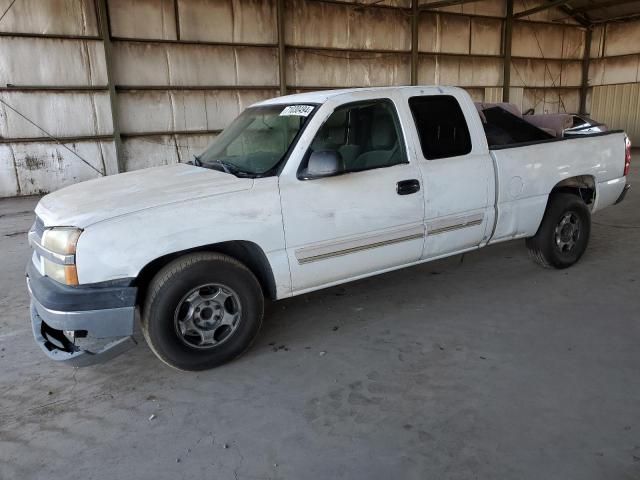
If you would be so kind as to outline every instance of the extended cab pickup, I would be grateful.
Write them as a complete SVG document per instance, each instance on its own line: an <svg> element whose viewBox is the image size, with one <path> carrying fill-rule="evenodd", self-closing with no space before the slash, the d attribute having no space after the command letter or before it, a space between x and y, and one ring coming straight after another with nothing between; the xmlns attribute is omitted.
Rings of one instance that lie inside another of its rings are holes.
<svg viewBox="0 0 640 480"><path fill-rule="evenodd" d="M299 94L263 101L248 108L193 162L130 172L77 184L45 196L36 207L37 218L29 237L34 252L26 270L35 340L49 357L78 366L103 361L132 346L135 318L140 317L142 332L151 349L163 362L185 371L215 367L242 354L256 336L262 323L264 298L276 300L513 239L524 238L533 258L543 265L562 269L576 263L587 247L592 213L621 201L626 191L631 148L623 131L563 138L528 124L499 106L475 105L464 89L421 86L340 90Z"/></svg>

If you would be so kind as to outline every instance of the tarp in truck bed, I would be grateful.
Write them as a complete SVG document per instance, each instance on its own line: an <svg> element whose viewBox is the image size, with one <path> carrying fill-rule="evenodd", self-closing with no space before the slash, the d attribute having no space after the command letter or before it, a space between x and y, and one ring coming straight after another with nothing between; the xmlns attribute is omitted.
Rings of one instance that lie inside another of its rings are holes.
<svg viewBox="0 0 640 480"><path fill-rule="evenodd" d="M487 122L483 124L489 147L539 141L552 139L556 137L540 129L517 116L507 111L500 107L491 107L482 111Z"/></svg>

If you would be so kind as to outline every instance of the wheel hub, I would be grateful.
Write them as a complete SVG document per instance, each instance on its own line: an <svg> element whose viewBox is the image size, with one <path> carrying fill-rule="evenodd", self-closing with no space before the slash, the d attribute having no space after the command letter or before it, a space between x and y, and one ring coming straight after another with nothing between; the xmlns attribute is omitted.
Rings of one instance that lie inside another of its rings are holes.
<svg viewBox="0 0 640 480"><path fill-rule="evenodd" d="M177 306L175 314L175 326L178 337L189 346L199 348L209 348L217 346L229 338L238 326L241 314L240 300L237 294L230 288L219 284L206 284L193 289L184 296Z"/></svg>
<svg viewBox="0 0 640 480"><path fill-rule="evenodd" d="M555 243L557 248L562 252L569 252L574 248L580 236L581 230L581 223L579 217L573 212L566 212L563 216L555 229Z"/></svg>

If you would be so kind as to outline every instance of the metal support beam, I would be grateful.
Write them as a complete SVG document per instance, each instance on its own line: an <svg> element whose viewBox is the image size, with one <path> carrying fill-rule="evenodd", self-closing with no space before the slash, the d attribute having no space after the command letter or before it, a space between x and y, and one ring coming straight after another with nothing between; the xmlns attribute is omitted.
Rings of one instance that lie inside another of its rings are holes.
<svg viewBox="0 0 640 480"><path fill-rule="evenodd" d="M419 54L418 54L419 16L420 12L419 7L419 0L412 0L411 27L411 85L418 85L418 66Z"/></svg>
<svg viewBox="0 0 640 480"><path fill-rule="evenodd" d="M179 7L178 0L174 0L174 17L175 23L176 37L177 41L181 40L180 22L179 11Z"/></svg>
<svg viewBox="0 0 640 480"><path fill-rule="evenodd" d="M441 0L430 3L421 5L419 8L421 10L427 10L439 8L459 5L481 1L482 0Z"/></svg>
<svg viewBox="0 0 640 480"><path fill-rule="evenodd" d="M513 10L514 0L506 0L506 14L504 27L503 48L503 102L509 102L510 92L511 55L512 45Z"/></svg>
<svg viewBox="0 0 640 480"><path fill-rule="evenodd" d="M592 28L587 28L585 36L585 45L582 63L582 73L580 95L579 113L586 114L586 100L588 92L588 79L590 60L590 54L592 39Z"/></svg>
<svg viewBox="0 0 640 480"><path fill-rule="evenodd" d="M610 17L605 19L593 21L591 24L594 25L598 25L612 23L636 21L640 18L640 12L635 14L630 14L614 17Z"/></svg>
<svg viewBox="0 0 640 480"><path fill-rule="evenodd" d="M122 142L119 125L119 121L117 97L113 75L112 62L112 47L110 34L109 21L106 0L95 0L99 31L102 41L104 50L107 80L110 102L113 131L113 138L117 162L115 166L104 174L125 172Z"/></svg>
<svg viewBox="0 0 640 480"><path fill-rule="evenodd" d="M287 95L286 67L286 57L285 34L284 10L285 10L284 0L277 0L277 23L278 45L279 78L280 95Z"/></svg>
<svg viewBox="0 0 640 480"><path fill-rule="evenodd" d="M569 0L555 0L549 2L530 9L519 12L514 15L514 18L520 18L529 15L537 13L541 11L547 10L554 7L563 5L569 3Z"/></svg>
<svg viewBox="0 0 640 480"><path fill-rule="evenodd" d="M572 8L570 13L583 13L598 9L603 8L622 5L635 2L638 0L609 0L595 3L593 2L581 7Z"/></svg>

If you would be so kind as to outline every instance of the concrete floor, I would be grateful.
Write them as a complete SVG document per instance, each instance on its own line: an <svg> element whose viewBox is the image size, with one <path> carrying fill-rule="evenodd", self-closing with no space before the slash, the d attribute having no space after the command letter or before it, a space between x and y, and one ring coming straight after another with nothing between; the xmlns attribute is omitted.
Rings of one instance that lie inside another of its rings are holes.
<svg viewBox="0 0 640 480"><path fill-rule="evenodd" d="M467 255L420 266L273 304L257 343L243 358L217 370L194 374L176 372L159 363L144 343L107 365L75 370L49 362L30 338L23 270L29 253L25 233L32 222L35 199L0 200L0 250L2 254L0 341L0 479L88 478L93 479L391 479L639 479L640 470L640 193L632 191L626 201L595 216L591 244L581 263L566 271L543 270L528 260L523 241L499 245ZM638 161L631 177L638 178Z"/></svg>

